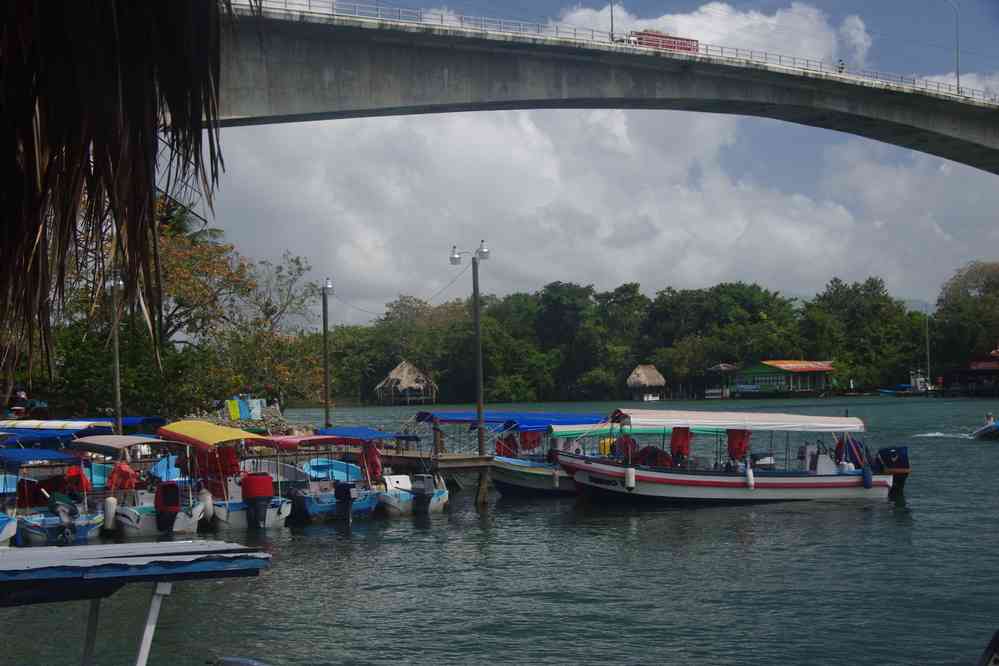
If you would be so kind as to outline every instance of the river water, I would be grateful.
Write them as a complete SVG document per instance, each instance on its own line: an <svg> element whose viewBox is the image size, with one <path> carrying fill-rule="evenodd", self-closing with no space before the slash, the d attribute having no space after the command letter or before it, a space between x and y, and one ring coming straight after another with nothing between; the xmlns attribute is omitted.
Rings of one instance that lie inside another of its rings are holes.
<svg viewBox="0 0 999 666"><path fill-rule="evenodd" d="M495 497L488 511L476 512L469 492L454 495L449 513L428 519L356 521L352 529L331 525L276 530L259 537L229 532L224 538L264 547L273 554L273 567L258 579L179 583L164 604L150 664L191 665L224 655L251 656L271 664L407 663L567 663L590 662L706 664L973 664L999 624L999 504L995 491L999 444L970 440L966 435L999 406L995 401L858 398L782 402L666 403L670 408L782 410L800 413L859 416L867 422L870 448L908 444L914 469L903 503L844 505L809 503L689 509L604 508L568 500L513 501ZM78 664L87 612L85 602L0 610L0 664ZM136 584L102 604L98 664L132 664L151 590ZM336 423L394 426L414 411L398 408L335 410ZM611 404L533 405L534 409L611 411ZM321 421L321 411L291 413L294 419Z"/></svg>

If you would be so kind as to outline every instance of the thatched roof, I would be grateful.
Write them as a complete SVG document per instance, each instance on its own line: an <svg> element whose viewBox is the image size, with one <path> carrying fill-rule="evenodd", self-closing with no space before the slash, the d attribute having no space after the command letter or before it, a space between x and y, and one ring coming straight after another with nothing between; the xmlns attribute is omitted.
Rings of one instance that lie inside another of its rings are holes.
<svg viewBox="0 0 999 666"><path fill-rule="evenodd" d="M387 390L392 390L398 393L411 392L425 393L426 392L437 392L437 387L430 377L409 362L404 360L397 365L375 388L376 393L380 393Z"/></svg>
<svg viewBox="0 0 999 666"><path fill-rule="evenodd" d="M663 387L667 384L664 377L653 364L643 364L637 366L628 377L627 384L628 388L652 388Z"/></svg>

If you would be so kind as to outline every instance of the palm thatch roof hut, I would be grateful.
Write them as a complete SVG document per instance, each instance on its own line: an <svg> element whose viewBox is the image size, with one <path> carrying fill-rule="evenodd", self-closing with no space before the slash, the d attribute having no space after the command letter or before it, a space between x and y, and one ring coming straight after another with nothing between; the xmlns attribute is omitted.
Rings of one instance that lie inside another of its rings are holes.
<svg viewBox="0 0 999 666"><path fill-rule="evenodd" d="M437 402L438 387L429 376L407 361L403 360L374 389L379 402L385 404L420 404Z"/></svg>
<svg viewBox="0 0 999 666"><path fill-rule="evenodd" d="M665 378L653 364L640 364L634 369L627 379L627 386L634 401L658 401L662 399L666 384Z"/></svg>

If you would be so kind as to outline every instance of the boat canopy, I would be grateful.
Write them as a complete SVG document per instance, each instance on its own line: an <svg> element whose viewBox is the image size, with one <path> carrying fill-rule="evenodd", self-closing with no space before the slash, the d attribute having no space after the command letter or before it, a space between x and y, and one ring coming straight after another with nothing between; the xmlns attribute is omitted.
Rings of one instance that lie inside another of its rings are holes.
<svg viewBox="0 0 999 666"><path fill-rule="evenodd" d="M342 427L337 427L325 428L316 430L316 435L340 441L335 443L342 443L342 440L348 439L364 441L372 441L390 439L396 439L396 434L366 427Z"/></svg>
<svg viewBox="0 0 999 666"><path fill-rule="evenodd" d="M211 448L222 444L247 440L254 440L265 445L268 438L239 429L196 420L186 420L173 423L159 428L158 434L164 438L203 448Z"/></svg>
<svg viewBox="0 0 999 666"><path fill-rule="evenodd" d="M142 445L157 445L184 446L177 442L165 441L152 436L132 435L96 435L77 438L67 443L66 447L70 449L92 452L111 457L117 456L123 451L132 447Z"/></svg>
<svg viewBox="0 0 999 666"><path fill-rule="evenodd" d="M864 424L859 418L845 417L811 416L777 413L691 411L653 410L625 409L616 411L612 416L611 420L629 428L629 432L635 432L634 428L658 428L687 427L697 432L699 428L707 427L728 430L816 432L863 432L865 428Z"/></svg>
<svg viewBox="0 0 999 666"><path fill-rule="evenodd" d="M105 424L90 425L77 429L60 427L55 429L27 427L0 427L0 447L26 447L61 448L63 444L78 436L107 433L111 431L111 427ZM8 420L3 423L10 423ZM17 421L13 423L22 423Z"/></svg>
<svg viewBox="0 0 999 666"><path fill-rule="evenodd" d="M74 455L59 450L6 448L0 450L0 464L5 470L14 471L25 465L34 462L50 462L70 464L78 464L82 461Z"/></svg>
<svg viewBox="0 0 999 666"><path fill-rule="evenodd" d="M96 427L110 429L109 420L105 419L73 420L46 420L24 419L16 420L0 420L0 430L17 429L69 430L78 431Z"/></svg>
<svg viewBox="0 0 999 666"><path fill-rule="evenodd" d="M140 428L154 430L167 424L167 420L159 416L123 416L121 425L125 428ZM90 419L91 421L100 422L104 424L116 424L116 418L98 418Z"/></svg>
<svg viewBox="0 0 999 666"><path fill-rule="evenodd" d="M513 412L497 411L484 411L483 421L491 430L498 431L531 432L547 432L550 426L558 424L571 425L596 424L606 420L606 416L594 413ZM476 411L461 411L445 412L420 412L417 416L418 422L436 422L440 424L468 424L474 426L478 423Z"/></svg>
<svg viewBox="0 0 999 666"><path fill-rule="evenodd" d="M554 437L573 439L585 437L606 437L620 435L622 431L621 424L604 421L596 424L587 424L553 425L548 428L549 434ZM626 431L632 435L668 435L672 433L673 426L629 426ZM691 432L702 435L724 433L725 428L701 426L690 427Z"/></svg>

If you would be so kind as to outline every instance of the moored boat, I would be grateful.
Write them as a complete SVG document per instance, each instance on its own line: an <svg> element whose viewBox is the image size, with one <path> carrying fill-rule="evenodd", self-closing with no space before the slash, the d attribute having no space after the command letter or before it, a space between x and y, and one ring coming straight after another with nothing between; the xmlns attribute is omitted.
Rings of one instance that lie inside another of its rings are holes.
<svg viewBox="0 0 999 666"><path fill-rule="evenodd" d="M974 439L985 440L999 440L999 422L992 421L975 430L971 435Z"/></svg>
<svg viewBox="0 0 999 666"><path fill-rule="evenodd" d="M636 502L693 503L749 503L810 500L882 500L888 497L897 478L900 486L909 472L906 447L883 449L874 457L851 434L865 431L863 422L855 418L756 413L620 410L611 417L624 433L617 439L615 456L591 456L560 452L557 459L583 492L591 495ZM720 436L714 437L714 460L693 456L693 428L724 430L726 443L723 450ZM651 446L640 449L629 433L629 428L657 428L670 433L670 451ZM772 440L766 452L750 452L751 435L758 432L787 433L783 466L779 464ZM839 435L832 449L817 440L794 446L797 459L792 469L790 433Z"/></svg>
<svg viewBox="0 0 999 666"><path fill-rule="evenodd" d="M0 462L5 472L16 474L22 467L45 463L62 468L64 472L44 479L22 478L17 481L14 515L7 517L17 519L16 539L20 544L43 545L62 545L86 543L98 535L103 523L103 514L89 511L88 494L91 490L90 483L83 472L80 459L64 451L39 449L2 448L0 452Z"/></svg>
<svg viewBox="0 0 999 666"><path fill-rule="evenodd" d="M190 457L189 446L148 436L126 435L99 435L80 438L67 443L67 448L103 457L113 462L105 488L107 494L103 502L105 531L120 531L124 537L139 538L170 534L194 534L211 501L209 493L202 493L196 497L190 479L179 475L173 466L178 452L185 452L185 459ZM143 482L138 474L129 464L141 462L143 455L152 462ZM92 466L102 464L92 460Z"/></svg>
<svg viewBox="0 0 999 666"><path fill-rule="evenodd" d="M244 472L241 467L238 449L249 444L271 446L265 437L234 428L221 426L201 421L190 420L173 423L159 429L160 437L190 445L194 451L194 465L204 487L212 496L211 508L206 507L205 518L220 529L262 529L283 527L291 511L291 500L281 496L279 477L276 486L274 478L266 472Z"/></svg>

